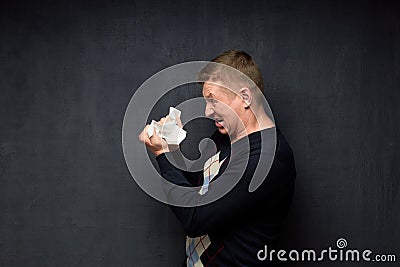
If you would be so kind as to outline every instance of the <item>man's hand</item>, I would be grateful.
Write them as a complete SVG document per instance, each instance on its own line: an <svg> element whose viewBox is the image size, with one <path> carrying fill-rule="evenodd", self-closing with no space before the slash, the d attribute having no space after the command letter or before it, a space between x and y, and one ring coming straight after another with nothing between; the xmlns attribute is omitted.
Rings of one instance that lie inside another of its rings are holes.
<svg viewBox="0 0 400 267"><path fill-rule="evenodd" d="M149 139L148 133L148 129L151 125L146 125L146 126L139 136L139 140L143 142L150 151L156 156L157 156L163 153L173 151L179 148L179 146L177 145L168 145L166 141L162 138L156 134L156 130L154 128L154 132L153 134ZM167 123L170 119L168 116L163 118L158 122L156 123L162 124ZM182 123L178 117L177 124L178 126L182 127Z"/></svg>

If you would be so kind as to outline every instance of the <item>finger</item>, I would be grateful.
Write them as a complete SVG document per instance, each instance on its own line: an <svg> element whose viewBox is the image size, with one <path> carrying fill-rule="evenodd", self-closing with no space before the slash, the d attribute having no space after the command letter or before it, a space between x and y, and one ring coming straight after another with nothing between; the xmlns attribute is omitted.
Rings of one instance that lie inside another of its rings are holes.
<svg viewBox="0 0 400 267"><path fill-rule="evenodd" d="M156 139L154 143L156 143L155 145L159 147L165 149L163 148L168 147L168 145L165 139L159 136L157 136L157 141Z"/></svg>
<svg viewBox="0 0 400 267"><path fill-rule="evenodd" d="M152 144L148 135L147 130L146 128L146 132L144 134L144 142L143 140L144 144L148 147L153 145Z"/></svg>
<svg viewBox="0 0 400 267"><path fill-rule="evenodd" d="M144 133L146 129L146 126L138 136L139 140L143 142L144 142Z"/></svg>
<svg viewBox="0 0 400 267"><path fill-rule="evenodd" d="M156 130L157 129L154 129L152 137L149 138L149 142L151 145L155 145L160 144L161 140L161 137L157 135Z"/></svg>
<svg viewBox="0 0 400 267"><path fill-rule="evenodd" d="M157 136L156 129L157 128L153 128L153 133L151 137L149 137L149 141L150 140L155 137Z"/></svg>
<svg viewBox="0 0 400 267"><path fill-rule="evenodd" d="M160 119L159 123L164 124L168 121L167 120L168 116L166 117L164 117Z"/></svg>
<svg viewBox="0 0 400 267"><path fill-rule="evenodd" d="M148 131L148 127L149 129L150 125L146 125L146 126L139 136L139 140L145 143L146 144L150 143L149 142Z"/></svg>
<svg viewBox="0 0 400 267"><path fill-rule="evenodd" d="M155 147L159 148L158 149L162 148L164 151L166 147L167 149L168 147L168 145L166 141L161 137L155 133L154 133L150 141L152 146Z"/></svg>

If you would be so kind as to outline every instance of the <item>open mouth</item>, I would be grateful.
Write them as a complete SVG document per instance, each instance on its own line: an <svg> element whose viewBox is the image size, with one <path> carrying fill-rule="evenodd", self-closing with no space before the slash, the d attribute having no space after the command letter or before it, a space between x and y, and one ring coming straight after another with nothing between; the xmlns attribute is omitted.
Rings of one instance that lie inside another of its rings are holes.
<svg viewBox="0 0 400 267"><path fill-rule="evenodd" d="M223 126L223 120L221 119L215 119L215 125L220 128L224 127Z"/></svg>

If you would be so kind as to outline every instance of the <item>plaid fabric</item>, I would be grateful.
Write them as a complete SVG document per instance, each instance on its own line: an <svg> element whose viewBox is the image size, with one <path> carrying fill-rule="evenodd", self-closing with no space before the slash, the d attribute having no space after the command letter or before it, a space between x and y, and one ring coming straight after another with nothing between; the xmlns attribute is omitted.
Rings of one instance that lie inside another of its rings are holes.
<svg viewBox="0 0 400 267"><path fill-rule="evenodd" d="M186 251L187 259L186 263L188 267L203 267L203 263L201 262L200 257L203 253L209 246L211 242L207 234L203 236L194 238L186 237ZM204 165L203 172L204 179L203 184L201 188L198 193L202 195L208 192L208 189L210 185L211 180L218 174L220 167L224 160L220 162L219 157L220 152L219 152L207 160ZM212 257L208 256L210 263L215 256L215 255ZM219 253L222 248L217 252Z"/></svg>
<svg viewBox="0 0 400 267"><path fill-rule="evenodd" d="M208 191L209 185L212 179L218 174L220 166L219 157L220 152L218 152L218 153L207 160L204 165L203 172L203 178L204 176L203 184L200 190L199 189L199 194L203 195L204 194Z"/></svg>
<svg viewBox="0 0 400 267"><path fill-rule="evenodd" d="M207 248L211 243L210 239L209 239L208 235L205 235L200 237L192 238L187 237L186 240L186 253L188 257L187 260L187 266L190 267L203 267L203 265L200 259L200 257Z"/></svg>

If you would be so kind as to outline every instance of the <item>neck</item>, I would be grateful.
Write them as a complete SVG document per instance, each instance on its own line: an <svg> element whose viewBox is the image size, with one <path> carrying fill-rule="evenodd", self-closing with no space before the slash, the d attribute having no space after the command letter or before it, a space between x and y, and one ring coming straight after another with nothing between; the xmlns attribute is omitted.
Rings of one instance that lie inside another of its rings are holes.
<svg viewBox="0 0 400 267"><path fill-rule="evenodd" d="M242 123L244 127L231 141L232 144L238 140L252 133L266 129L271 128L275 126L274 122L271 120L265 112L263 108L256 110L249 109L249 113L247 117L247 120Z"/></svg>

